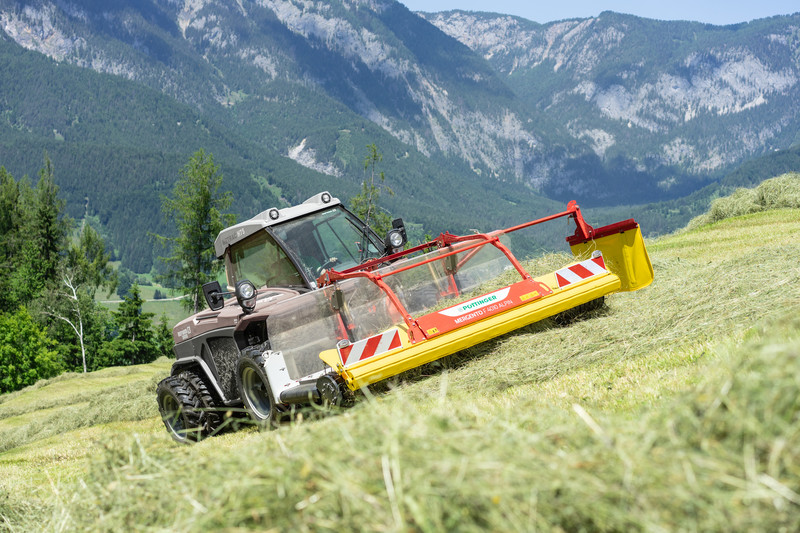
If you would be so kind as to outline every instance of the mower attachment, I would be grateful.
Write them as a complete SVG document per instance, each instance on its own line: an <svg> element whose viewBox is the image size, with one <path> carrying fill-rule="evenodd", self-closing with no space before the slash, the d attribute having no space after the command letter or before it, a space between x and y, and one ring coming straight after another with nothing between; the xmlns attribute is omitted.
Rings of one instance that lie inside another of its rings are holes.
<svg viewBox="0 0 800 533"><path fill-rule="evenodd" d="M313 309L312 324L294 317L287 321L279 312L267 318L267 328L274 333L273 324L282 322L297 330L274 334L273 350L281 350L288 367L295 365L311 370L316 356L333 370L350 390L355 390L592 301L618 291L632 291L649 285L653 279L653 271L638 224L630 220L595 229L584 222L577 204L571 201L566 212L487 234L457 236L446 233L432 241L384 258L374 260L342 272L329 270L316 281L322 290L298 296L294 299L316 299L314 304L293 305L294 309ZM567 238L576 261L550 273L533 278L501 240L502 235L558 218L567 216L577 224L575 234ZM304 372L297 370L291 378L295 380ZM290 379L284 387L296 386Z"/></svg>

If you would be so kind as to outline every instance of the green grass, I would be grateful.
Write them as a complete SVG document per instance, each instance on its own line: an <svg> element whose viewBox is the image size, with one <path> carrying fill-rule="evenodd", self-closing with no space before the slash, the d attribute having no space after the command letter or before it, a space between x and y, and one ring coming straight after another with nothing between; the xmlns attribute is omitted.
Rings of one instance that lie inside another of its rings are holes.
<svg viewBox="0 0 800 533"><path fill-rule="evenodd" d="M790 172L764 181L754 188L738 188L731 195L714 200L708 212L695 218L689 222L688 228L697 227L729 218L773 209L788 208L800 208L800 172Z"/></svg>
<svg viewBox="0 0 800 533"><path fill-rule="evenodd" d="M126 367L110 368L86 374L69 373L50 380L44 380L29 388L0 397L4 400L0 405L0 453L48 437L76 429L114 421L139 420L153 416L154 412L146 397L155 385L157 376L169 372L171 361L163 358L151 364Z"/></svg>
<svg viewBox="0 0 800 533"><path fill-rule="evenodd" d="M139 285L141 298L145 301L142 306L142 311L148 313L153 313L155 322L159 321L162 315L166 316L168 325L171 327L191 314L182 305L181 301L172 299L178 295L175 291L165 288L160 285ZM96 294L95 299L105 307L111 311L117 311L122 300L116 293L109 295L105 292L101 290ZM159 290L167 298L156 300L152 299L156 290Z"/></svg>
<svg viewBox="0 0 800 533"><path fill-rule="evenodd" d="M169 362L60 377L0 398L0 519L11 530L162 531L220 530L289 531L795 531L800 529L800 367L800 218L796 209L782 209L728 219L648 242L656 278L646 290L609 296L607 307L565 327L546 321L462 352L369 391L353 408L328 415L309 412L274 431L260 433L251 428L214 437L188 448L173 444L157 417L154 384L168 372Z"/></svg>
<svg viewBox="0 0 800 533"><path fill-rule="evenodd" d="M182 306L180 301L176 300L156 300L143 302L142 311L148 313L154 313L153 322L158 323L161 319L162 315L166 316L167 324L171 327L191 314ZM101 304L111 311L117 311L120 304L117 302L105 302Z"/></svg>

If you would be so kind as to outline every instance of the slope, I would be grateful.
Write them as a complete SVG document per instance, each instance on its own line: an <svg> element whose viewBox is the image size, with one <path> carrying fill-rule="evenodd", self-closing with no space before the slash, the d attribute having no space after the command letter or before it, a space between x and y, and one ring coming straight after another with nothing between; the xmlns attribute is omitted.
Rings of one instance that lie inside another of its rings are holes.
<svg viewBox="0 0 800 533"><path fill-rule="evenodd" d="M796 174L800 166L800 143L784 150L777 150L747 162L724 176L717 182L708 185L683 198L640 205L587 209L588 216L599 223L610 223L621 218L634 217L651 236L669 233L678 228L686 226L689 221L709 210L714 200L728 196L740 187L755 188L772 177L785 174Z"/></svg>
<svg viewBox="0 0 800 533"><path fill-rule="evenodd" d="M66 6L49 0L36 0L22 9L13 2L0 2L0 26L18 43L57 59L137 81L189 105L220 123L227 123L247 137L285 154L304 139L331 175L344 170L333 153L330 137L347 124L335 124L337 120L372 124L426 159L435 153L503 178L516 175L515 164L543 147L529 131L512 94L483 59L394 1L366 2L339 0L334 2L250 1L220 3L203 0L184 5L164 1L148 2L129 0L110 10L84 0ZM272 127L263 127L259 116L268 116Z"/></svg>
<svg viewBox="0 0 800 533"><path fill-rule="evenodd" d="M45 54L56 62L26 62L32 53L8 61L2 83L11 96L2 105L3 163L17 176L37 174L44 148L52 154L72 216L83 216L88 195L91 212L111 224L110 235L128 267L146 272L153 256L143 235L159 222L157 202L190 152L202 147L214 153L231 180L240 216L249 216L283 198L294 204L325 188L346 199L354 194L363 175L364 146L373 142L382 150L390 185L401 194L385 199L387 209L432 233L497 227L552 211L557 206L540 195L564 201L576 199L585 207L649 202L678 198L715 180L741 160L797 141L798 40L795 17L779 17L741 26L720 28L691 23L662 23L607 12L596 18L542 25L494 14L446 13L428 17L437 27L391 0L186 2L125 0L110 7L96 1L0 0L3 54L16 45ZM683 218L668 212L650 226L663 233L679 226ZM126 195L116 182L123 178L142 185ZM686 211L686 202L675 201L666 211ZM464 208L443 212L442 204L451 201Z"/></svg>
<svg viewBox="0 0 800 533"><path fill-rule="evenodd" d="M107 530L136 527L145 529L338 530L573 530L795 530L800 524L800 449L797 431L800 361L800 322L794 312L800 303L800 272L796 264L800 220L794 208L737 217L649 242L657 280L642 292L610 296L606 309L566 327L542 323L470 350L367 396L353 409L331 416L310 412L274 432L241 431L216 437L189 448L174 447L157 419L152 385L166 370L166 361L133 370L128 387L100 380L122 380L122 369L64 377L0 398L0 442L24 434L0 453L0 515L16 530L60 529ZM104 406L99 426L79 419L79 411L91 418ZM56 420L66 421L59 428L44 429ZM63 390L85 388L83 395Z"/></svg>
<svg viewBox="0 0 800 533"><path fill-rule="evenodd" d="M160 215L160 194L168 194L180 169L194 151L204 148L218 156L227 177L227 186L236 192L238 214L256 212L260 206L277 204L281 200L267 187L260 187L252 177L272 170L285 176L313 182L314 173L289 160L259 150L225 128L206 121L192 109L157 92L119 78L57 63L38 54L26 51L14 43L0 39L0 90L3 112L0 121L0 163L18 179L24 175L35 176L42 165L45 150L53 161L59 186L70 216L80 218L87 214L97 216L106 227L118 254L129 267L141 272L149 270L152 263L152 248L146 237L148 231L165 232Z"/></svg>

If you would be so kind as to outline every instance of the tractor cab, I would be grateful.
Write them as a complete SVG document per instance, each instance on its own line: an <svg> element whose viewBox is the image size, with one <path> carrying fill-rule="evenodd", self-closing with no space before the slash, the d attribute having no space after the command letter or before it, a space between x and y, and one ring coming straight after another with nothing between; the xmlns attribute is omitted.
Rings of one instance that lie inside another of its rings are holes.
<svg viewBox="0 0 800 533"><path fill-rule="evenodd" d="M215 243L216 256L225 260L228 289L233 290L241 280L249 280L257 287L284 287L303 291L316 288L316 280L326 269L344 270L355 267L369 260L391 253L392 245L385 242L362 221L328 193L323 192L297 206L281 209L272 208L221 232Z"/></svg>

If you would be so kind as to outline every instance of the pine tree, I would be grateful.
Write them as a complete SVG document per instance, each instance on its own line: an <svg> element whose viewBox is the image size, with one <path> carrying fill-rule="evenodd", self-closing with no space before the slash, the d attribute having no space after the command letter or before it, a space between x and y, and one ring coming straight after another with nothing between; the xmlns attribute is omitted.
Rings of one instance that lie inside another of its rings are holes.
<svg viewBox="0 0 800 533"><path fill-rule="evenodd" d="M7 240L6 236L19 227L20 223L19 203L20 199L19 187L17 183L4 167L0 167L0 253L6 253Z"/></svg>
<svg viewBox="0 0 800 533"><path fill-rule="evenodd" d="M213 242L220 231L235 222L234 215L221 213L230 207L232 200L231 192L220 193L223 177L213 160L213 156L201 150L196 152L182 170L170 198L162 196L162 210L168 223L177 226L178 237L155 236L158 241L170 249L170 256L159 258L167 264L168 273L159 279L188 294L188 299L184 301L186 307L196 313L203 308L202 285L216 278L222 267L215 257Z"/></svg>
<svg viewBox="0 0 800 533"><path fill-rule="evenodd" d="M58 197L59 187L55 184L52 163L49 157L45 152L44 166L40 171L40 177L35 190L35 215L32 226L32 236L38 250L40 279L43 287L48 283L57 279L60 254L66 238L68 223L63 217L65 201Z"/></svg>
<svg viewBox="0 0 800 533"><path fill-rule="evenodd" d="M13 289L17 303L25 305L42 295L45 290L58 282L58 272L61 252L64 246L69 222L63 215L64 201L58 197L59 188L54 181L52 164L46 152L44 166L40 172L40 178L35 189L31 189L25 178L18 184L22 218L19 233L25 237L20 239L11 276Z"/></svg>
<svg viewBox="0 0 800 533"><path fill-rule="evenodd" d="M141 297L140 290L137 284L133 284L123 302L117 311L113 313L114 321L118 328L118 336L103 346L95 363L96 367L142 364L151 362L161 355L160 348L155 341L152 320L154 313L143 312L142 308L144 301Z"/></svg>
<svg viewBox="0 0 800 533"><path fill-rule="evenodd" d="M4 167L0 167L0 312L7 311L12 311L17 308L18 303L13 285L13 278L12 273L16 270L17 251L20 241L19 231L22 223L22 217L19 186L12 176L8 173Z"/></svg>
<svg viewBox="0 0 800 533"><path fill-rule="evenodd" d="M109 296L113 293L118 283L118 277L113 267L110 263L111 255L106 249L103 239L90 225L84 223L77 241L68 246L64 268L73 277L75 282L84 288L93 299L97 290L102 287L106 289Z"/></svg>
<svg viewBox="0 0 800 533"><path fill-rule="evenodd" d="M364 161L365 178L362 182L361 193L350 199L350 209L380 236L384 236L391 228L391 218L388 212L378 206L382 187L390 196L395 193L388 187L384 185L385 177L384 172L377 169L377 165L382 162L383 156L378 150L375 144L369 144L367 148L368 153Z"/></svg>
<svg viewBox="0 0 800 533"><path fill-rule="evenodd" d="M153 326L152 319L155 313L149 313L143 312L142 308L144 301L141 297L140 289L138 284L133 284L129 291L129 295L124 298L117 311L113 313L115 321L119 328L119 338L133 342L140 341L148 342L152 341L153 334L152 332Z"/></svg>
<svg viewBox="0 0 800 533"><path fill-rule="evenodd" d="M154 334L154 342L158 350L158 353L162 356L170 357L174 355L173 351L174 341L171 327L169 327L168 321L166 316L163 313L159 321L155 326L153 334Z"/></svg>

